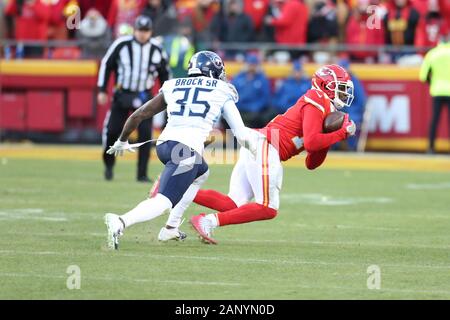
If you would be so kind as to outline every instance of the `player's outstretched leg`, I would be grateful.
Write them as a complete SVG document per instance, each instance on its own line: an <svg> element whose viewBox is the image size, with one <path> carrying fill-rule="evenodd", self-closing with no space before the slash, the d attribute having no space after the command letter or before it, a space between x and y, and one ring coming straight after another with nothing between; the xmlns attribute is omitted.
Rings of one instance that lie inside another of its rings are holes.
<svg viewBox="0 0 450 320"><path fill-rule="evenodd" d="M123 235L124 229L129 227L137 223L148 221L153 219L167 212L172 206L171 201L165 196L161 194L157 194L154 198L145 200L138 204L135 208L120 216L110 213L105 215L105 224L107 225L108 233L108 240L107 244L109 249L118 249L119 242L119 238Z"/></svg>
<svg viewBox="0 0 450 320"><path fill-rule="evenodd" d="M162 228L158 237L158 240L163 242L171 240L181 240L179 234L184 234L184 238L187 236L178 229L182 223L182 218L184 213L192 202L193 199L199 190L202 185L207 179L209 175L209 170L208 170L200 176L196 178L185 193L181 199L171 211L165 226Z"/></svg>
<svg viewBox="0 0 450 320"><path fill-rule="evenodd" d="M209 243L217 244L217 241L211 237L213 230L218 227L233 224L240 224L276 218L277 210L257 203L250 203L228 211L205 215L203 214L191 217L191 224L203 240Z"/></svg>
<svg viewBox="0 0 450 320"><path fill-rule="evenodd" d="M211 209L219 212L231 210L237 208L236 204L229 196L214 190L199 190L193 201L193 202L197 204Z"/></svg>

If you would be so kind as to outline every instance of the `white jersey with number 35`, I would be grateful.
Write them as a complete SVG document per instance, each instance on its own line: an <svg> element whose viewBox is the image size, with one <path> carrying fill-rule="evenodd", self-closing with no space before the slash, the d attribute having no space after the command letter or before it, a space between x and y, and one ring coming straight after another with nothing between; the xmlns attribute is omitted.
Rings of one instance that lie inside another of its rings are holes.
<svg viewBox="0 0 450 320"><path fill-rule="evenodd" d="M180 142L192 148L200 154L203 154L204 144L212 129L214 124L220 117L223 111L225 104L232 103L235 109L235 104L238 100L238 95L233 86L221 80L202 76L196 77L172 79L165 82L160 90L163 94L167 107L168 123L158 139L158 144L171 140Z"/></svg>

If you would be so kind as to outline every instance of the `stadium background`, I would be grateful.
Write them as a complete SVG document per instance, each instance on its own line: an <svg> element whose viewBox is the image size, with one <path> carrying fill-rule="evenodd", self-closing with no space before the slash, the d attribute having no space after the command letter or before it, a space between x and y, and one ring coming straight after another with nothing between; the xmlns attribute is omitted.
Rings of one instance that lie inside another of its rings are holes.
<svg viewBox="0 0 450 320"><path fill-rule="evenodd" d="M183 75L187 59L194 50L209 48L217 51L225 58L228 75L231 79L245 68L245 55L256 54L262 62L262 69L270 81L272 97L280 81L291 75L293 62L301 61L306 77L310 76L319 63L332 62L338 63L341 59L351 60L350 70L361 80L368 98L365 107L371 117L367 120L368 134L366 150L427 151L427 139L431 114L431 99L428 92L428 85L418 80L421 60L426 51L437 44L440 36L447 32L448 12L446 1L406 1L405 12L415 11L421 17L414 26L413 37L405 37L401 45L396 43L383 19L389 19L396 1L306 1L298 12L309 12L309 23L305 23L302 36L278 35L279 31L264 24L264 16L276 16L276 11L295 1L243 1L243 15L254 23L250 42L235 34L241 19L227 20L229 4L225 1L116 1L78 1L73 0L43 1L50 17L44 24L43 32L34 35L26 31L33 26L33 17L21 20L15 11L11 11L11 1L2 0L3 38L0 85L0 138L13 141L30 139L39 142L100 143L103 120L109 105L97 105L95 99L98 64L108 45L103 44L92 53L86 47L86 43L97 39L80 40L82 20L96 7L104 15L109 27L109 42L117 35L132 32L129 25L136 15L143 12L155 20L155 35L171 52L173 39L184 26L190 29L183 38L190 45L184 50L179 50L171 55L175 77ZM444 108L438 130L436 148L440 152L450 150L447 116ZM441 7L439 18L431 20L427 17ZM352 24L357 17L362 25L356 30ZM320 21L329 22L330 26L318 29ZM157 119L156 130L165 123ZM316 17L320 10L324 11L323 17ZM180 27L167 27L171 22ZM226 25L225 31L216 28ZM374 23L377 29L368 26ZM70 30L70 22L75 28ZM334 33L329 32L335 27Z"/></svg>
<svg viewBox="0 0 450 320"><path fill-rule="evenodd" d="M320 63L350 58L352 71L362 82L368 94L366 110L370 109L371 118L366 151L399 151L403 153L375 153L331 152L321 169L310 172L303 167L304 154L286 163L279 216L274 220L220 229L216 236L220 244L214 247L201 244L187 226L181 226L189 235L184 243L159 244L156 237L166 217L129 229L117 253L105 250L105 230L102 219L106 211L124 212L147 196L149 185L136 183L134 179L135 155L128 155L119 161L114 182L103 181L100 142L104 116L110 105L96 105L96 78L100 56L85 56L83 41L77 37L77 29L68 30L66 23L76 1L47 1L56 11L56 23L35 39L18 39L13 29L7 32L8 19L0 13L1 58L0 63L0 173L0 299L403 299L450 299L449 258L450 228L448 192L450 185L450 162L447 155L421 155L426 151L431 99L427 85L418 81L422 55L437 44L424 41L422 25L412 43L400 45L378 40L347 43L344 22L333 37L316 35L321 40L286 44L260 35L252 41L236 42L217 41L193 42L198 50L209 46L224 56L230 79L244 68L246 55L251 52L259 57L273 89L291 73L296 60L299 56L308 77ZM392 1L329 1L325 7L332 17L352 12L360 3L366 11L371 3L381 10L388 8ZM204 187L226 192L232 167L215 162L211 159L211 176ZM194 16L199 3L206 4L210 19L220 7L220 1L173 1L182 26L186 21L181 17ZM449 149L446 113L441 117L436 151L446 153ZM132 4L136 1L79 1L82 18L87 7L94 5L106 15L115 2ZM70 267L75 265L81 268L81 289L72 291L69 285ZM378 266L381 271L381 288L373 290L369 284L371 266ZM423 18L428 13L428 1L407 1L407 13L414 6ZM150 175L155 178L162 167L157 161L151 161ZM185 217L202 212L203 208L192 204ZM450 18L447 9L441 8L440 22ZM0 0L0 11L4 14L8 1ZM270 1L243 1L263 6ZM315 1L305 1L311 11ZM108 30L113 33L117 25L111 24ZM38 50L23 50L21 44ZM118 31L130 32L129 28L123 27ZM441 6L449 1L434 1Z"/></svg>

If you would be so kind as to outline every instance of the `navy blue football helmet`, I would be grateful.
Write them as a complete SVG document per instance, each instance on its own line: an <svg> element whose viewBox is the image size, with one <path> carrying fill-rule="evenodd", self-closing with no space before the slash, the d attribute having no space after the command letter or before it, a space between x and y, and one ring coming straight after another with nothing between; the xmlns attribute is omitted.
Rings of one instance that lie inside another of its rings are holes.
<svg viewBox="0 0 450 320"><path fill-rule="evenodd" d="M226 78L225 69L224 64L222 60L216 53L209 51L200 51L193 55L189 62L188 73L189 76L197 76L202 75L207 77L211 77L216 79L225 80Z"/></svg>

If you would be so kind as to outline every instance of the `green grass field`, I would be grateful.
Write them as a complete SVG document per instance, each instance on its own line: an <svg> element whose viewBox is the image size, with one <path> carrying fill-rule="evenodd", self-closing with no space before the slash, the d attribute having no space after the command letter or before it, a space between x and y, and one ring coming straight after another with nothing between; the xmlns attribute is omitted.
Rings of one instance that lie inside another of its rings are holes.
<svg viewBox="0 0 450 320"><path fill-rule="evenodd" d="M189 238L183 243L158 243L156 237L167 216L130 228L122 239L120 251L108 252L105 247L106 232L102 216L107 212L123 213L145 198L149 186L135 183L135 161L121 161L116 168L115 181L109 182L102 181L102 165L100 161L80 160L44 160L1 158L0 171L0 299L450 299L450 172L332 169L325 168L310 172L302 167L286 167L279 215L275 220L218 229L215 235L219 246L201 244L187 222L183 227ZM215 164L206 187L226 191L232 166ZM381 290L369 290L367 286L367 268L376 264L381 270ZM67 267L77 264L81 271L81 289L67 289ZM202 212L202 208L192 204L186 216ZM154 161L150 172L154 177L162 167Z"/></svg>

